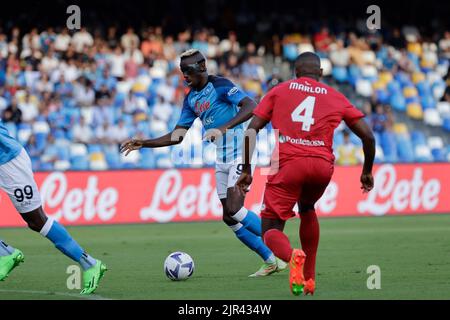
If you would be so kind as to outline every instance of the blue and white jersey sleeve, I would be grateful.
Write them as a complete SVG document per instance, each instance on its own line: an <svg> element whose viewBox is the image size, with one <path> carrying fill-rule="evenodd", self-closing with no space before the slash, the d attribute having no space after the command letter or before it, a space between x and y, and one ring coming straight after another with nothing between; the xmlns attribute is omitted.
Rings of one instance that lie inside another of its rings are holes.
<svg viewBox="0 0 450 320"><path fill-rule="evenodd" d="M177 124L177 126L187 127L187 128L191 127L191 126L197 117L193 110L189 104L189 94L185 97L182 110L180 118Z"/></svg>
<svg viewBox="0 0 450 320"><path fill-rule="evenodd" d="M214 86L218 95L218 98L230 104L234 105L238 105L243 99L248 96L241 90L232 82L229 79L217 77L213 83Z"/></svg>

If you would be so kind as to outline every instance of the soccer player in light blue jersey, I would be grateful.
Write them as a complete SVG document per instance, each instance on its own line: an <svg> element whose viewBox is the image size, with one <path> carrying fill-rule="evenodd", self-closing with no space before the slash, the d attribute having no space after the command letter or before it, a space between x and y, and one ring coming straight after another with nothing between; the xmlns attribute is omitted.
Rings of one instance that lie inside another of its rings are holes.
<svg viewBox="0 0 450 320"><path fill-rule="evenodd" d="M21 215L28 225L31 230L38 232L43 236L50 240L61 252L71 259L79 263L83 270L83 283L84 287L81 294L92 294L97 288L100 280L106 270L106 266L99 260L95 259L86 253L82 247L74 240L63 226L56 221L46 216L42 208L41 199L33 174L31 161L27 153L20 143L10 136L7 130L0 120L0 188L7 193L16 209ZM0 281L4 281L14 268L24 261L24 254L18 249L12 247L0 239Z"/></svg>
<svg viewBox="0 0 450 320"><path fill-rule="evenodd" d="M240 193L234 186L241 173L241 146L244 129L244 123L252 117L252 113L257 104L226 78L208 75L206 65L206 59L200 51L191 49L181 55L180 68L187 84L191 89L185 98L181 116L173 131L159 138L148 140L139 140L133 139L123 144L120 151L128 155L131 151L143 148L154 148L180 144L196 118L200 118L206 131L204 139L215 143L217 147L216 152L217 157L215 171L217 191L223 207L223 221L235 234L239 240L263 259L264 265L250 277L266 276L286 268L286 264L276 257L264 243L261 237L261 221L258 215L244 207L245 196Z"/></svg>

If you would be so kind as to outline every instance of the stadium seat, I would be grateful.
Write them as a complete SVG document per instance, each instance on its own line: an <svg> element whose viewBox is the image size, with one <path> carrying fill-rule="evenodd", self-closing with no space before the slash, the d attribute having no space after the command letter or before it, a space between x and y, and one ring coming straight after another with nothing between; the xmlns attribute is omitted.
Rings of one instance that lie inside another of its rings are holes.
<svg viewBox="0 0 450 320"><path fill-rule="evenodd" d="M414 150L415 156L415 161L422 162L431 162L434 160L433 159L430 148L426 145L417 145Z"/></svg>
<svg viewBox="0 0 450 320"><path fill-rule="evenodd" d="M396 80L392 80L387 84L387 88L390 93L390 94L394 94L399 93L401 94L401 83Z"/></svg>
<svg viewBox="0 0 450 320"><path fill-rule="evenodd" d="M406 124L404 123L395 123L393 127L393 131L398 135L403 135L408 134L408 128Z"/></svg>
<svg viewBox="0 0 450 320"><path fill-rule="evenodd" d="M153 152L153 150L148 148L144 148L140 150L141 156L140 154L139 166L146 169L154 169L156 166L155 158Z"/></svg>
<svg viewBox="0 0 450 320"><path fill-rule="evenodd" d="M405 98L415 97L418 96L418 92L416 88L412 86L408 86L403 89L403 94Z"/></svg>
<svg viewBox="0 0 450 320"><path fill-rule="evenodd" d="M436 162L443 162L448 161L446 155L445 150L443 149L432 149L431 152L433 159Z"/></svg>
<svg viewBox="0 0 450 320"><path fill-rule="evenodd" d="M424 73L420 72L414 72L411 77L412 81L414 84L418 84L419 82L423 82L426 78Z"/></svg>
<svg viewBox="0 0 450 320"><path fill-rule="evenodd" d="M405 134L401 134L396 136L397 140L396 138L397 144L397 148L398 160L401 162L413 162L414 160L414 151L413 146L410 139L409 140L409 135Z"/></svg>
<svg viewBox="0 0 450 320"><path fill-rule="evenodd" d="M443 149L444 147L444 142L442 138L443 137L437 136L432 136L427 139L427 144L431 150L436 149Z"/></svg>
<svg viewBox="0 0 450 320"><path fill-rule="evenodd" d="M373 93L371 82L368 80L364 79L360 79L356 81L356 92L360 95L367 98L372 96L372 91Z"/></svg>
<svg viewBox="0 0 450 320"><path fill-rule="evenodd" d="M397 162L397 155L396 138L394 133L387 131L385 131L380 134L380 146L382 147L384 154L385 160L389 162Z"/></svg>
<svg viewBox="0 0 450 320"><path fill-rule="evenodd" d="M436 109L426 109L424 112L424 123L429 125L432 126L441 126L442 124L442 120L439 113Z"/></svg>
<svg viewBox="0 0 450 320"><path fill-rule="evenodd" d="M437 107L436 106L436 101L432 95L428 94L425 94L420 97L420 102L422 106L423 110L424 110Z"/></svg>
<svg viewBox="0 0 450 320"><path fill-rule="evenodd" d="M406 101L401 92L393 94L390 98L390 104L394 110L402 112L405 112L406 110Z"/></svg>
<svg viewBox="0 0 450 320"><path fill-rule="evenodd" d="M393 82L393 76L391 72L387 71L384 71L379 73L379 81L381 81L385 86L391 83L392 80Z"/></svg>
<svg viewBox="0 0 450 320"><path fill-rule="evenodd" d="M59 171L66 171L66 170L70 169L71 165L70 161L66 160L56 160L54 164L54 170Z"/></svg>
<svg viewBox="0 0 450 320"><path fill-rule="evenodd" d="M426 138L423 132L416 130L414 131L412 131L410 135L411 137L412 142L414 146L423 145L427 145L427 143Z"/></svg>
<svg viewBox="0 0 450 320"><path fill-rule="evenodd" d="M448 132L450 132L450 117L446 117L448 118L444 118L443 123L443 129Z"/></svg>
<svg viewBox="0 0 450 320"><path fill-rule="evenodd" d="M348 76L347 69L344 67L335 66L332 70L332 75L334 79L339 82L344 82L348 80Z"/></svg>
<svg viewBox="0 0 450 320"><path fill-rule="evenodd" d="M90 162L89 166L91 170L106 170L108 169L108 165L105 159L105 155L101 152L95 152L91 154L90 155Z"/></svg>
<svg viewBox="0 0 450 320"><path fill-rule="evenodd" d="M423 119L423 111L421 106L417 103L409 103L407 106L407 114L410 118L414 119L419 120Z"/></svg>
<svg viewBox="0 0 450 320"><path fill-rule="evenodd" d="M79 155L71 158L71 169L74 170L88 170L89 168L89 161L88 157L80 155Z"/></svg>
<svg viewBox="0 0 450 320"><path fill-rule="evenodd" d="M449 116L450 116L450 103L446 101L441 101L437 103L436 107L438 111L442 117Z"/></svg>

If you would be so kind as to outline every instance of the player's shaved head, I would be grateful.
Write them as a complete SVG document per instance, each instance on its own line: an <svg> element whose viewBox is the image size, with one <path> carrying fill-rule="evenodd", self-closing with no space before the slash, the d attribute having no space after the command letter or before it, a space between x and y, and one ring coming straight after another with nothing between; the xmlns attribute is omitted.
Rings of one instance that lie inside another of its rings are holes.
<svg viewBox="0 0 450 320"><path fill-rule="evenodd" d="M322 72L320 59L318 55L312 52L304 52L297 57L295 61L295 72L297 78L302 77L309 77L318 80L322 76Z"/></svg>

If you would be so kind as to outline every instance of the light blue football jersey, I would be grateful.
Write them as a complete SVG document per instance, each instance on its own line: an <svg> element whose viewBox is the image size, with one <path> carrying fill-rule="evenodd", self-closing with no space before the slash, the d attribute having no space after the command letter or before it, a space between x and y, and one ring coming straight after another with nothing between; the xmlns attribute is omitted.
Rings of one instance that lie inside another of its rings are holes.
<svg viewBox="0 0 450 320"><path fill-rule="evenodd" d="M17 157L20 153L22 149L22 145L15 139L9 135L7 128L3 124L0 119L0 166L12 160Z"/></svg>
<svg viewBox="0 0 450 320"><path fill-rule="evenodd" d="M238 105L241 100L248 96L243 92L229 80L225 78L216 76L208 76L208 82L204 88L199 91L192 89L185 98L180 118L177 125L185 127L190 127L196 118L200 118L205 129L217 128L226 123L236 116L239 110ZM217 161L223 163L229 163L241 155L242 143L244 131L244 124L240 124L226 133L219 141L214 141L217 147L216 151Z"/></svg>

